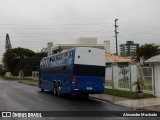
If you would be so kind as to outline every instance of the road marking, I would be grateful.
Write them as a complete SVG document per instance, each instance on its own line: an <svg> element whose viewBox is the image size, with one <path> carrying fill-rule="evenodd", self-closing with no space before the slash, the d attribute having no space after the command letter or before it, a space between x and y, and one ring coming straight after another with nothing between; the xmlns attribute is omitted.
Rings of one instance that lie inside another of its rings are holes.
<svg viewBox="0 0 160 120"><path fill-rule="evenodd" d="M107 101L94 98L90 97L89 98L89 99L101 102L106 103Z"/></svg>

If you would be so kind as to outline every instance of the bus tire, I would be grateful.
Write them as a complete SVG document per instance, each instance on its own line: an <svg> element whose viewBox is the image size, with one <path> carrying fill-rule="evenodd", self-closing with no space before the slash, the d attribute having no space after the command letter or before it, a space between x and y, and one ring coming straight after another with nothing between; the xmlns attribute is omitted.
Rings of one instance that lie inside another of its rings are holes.
<svg viewBox="0 0 160 120"><path fill-rule="evenodd" d="M57 83L55 83L54 86L53 90L53 94L57 96L58 95L57 88Z"/></svg>
<svg viewBox="0 0 160 120"><path fill-rule="evenodd" d="M43 84L42 83L40 84L41 88L41 92L44 92L44 89L42 88Z"/></svg>
<svg viewBox="0 0 160 120"><path fill-rule="evenodd" d="M58 85L57 90L57 95L60 96L61 96L61 89L60 85Z"/></svg>

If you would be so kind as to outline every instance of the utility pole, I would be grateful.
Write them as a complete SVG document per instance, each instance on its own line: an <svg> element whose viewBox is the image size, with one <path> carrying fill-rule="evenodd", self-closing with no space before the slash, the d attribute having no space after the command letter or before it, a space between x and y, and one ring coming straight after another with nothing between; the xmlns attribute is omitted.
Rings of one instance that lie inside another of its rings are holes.
<svg viewBox="0 0 160 120"><path fill-rule="evenodd" d="M114 24L115 28L115 32L114 30L115 34L115 37L114 35L116 42L116 55L118 55L118 51L117 38L117 34L120 32L117 32L117 27L118 27L117 23L118 19L115 19L115 26Z"/></svg>

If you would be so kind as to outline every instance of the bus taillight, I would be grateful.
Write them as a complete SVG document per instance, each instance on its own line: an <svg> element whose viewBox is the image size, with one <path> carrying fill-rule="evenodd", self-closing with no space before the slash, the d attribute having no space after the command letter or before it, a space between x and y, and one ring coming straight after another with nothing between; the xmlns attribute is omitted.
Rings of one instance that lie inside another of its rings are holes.
<svg viewBox="0 0 160 120"><path fill-rule="evenodd" d="M73 76L72 79L72 84L76 83L76 76Z"/></svg>
<svg viewBox="0 0 160 120"><path fill-rule="evenodd" d="M104 77L102 78L103 82L102 80L104 86L105 84L105 78Z"/></svg>

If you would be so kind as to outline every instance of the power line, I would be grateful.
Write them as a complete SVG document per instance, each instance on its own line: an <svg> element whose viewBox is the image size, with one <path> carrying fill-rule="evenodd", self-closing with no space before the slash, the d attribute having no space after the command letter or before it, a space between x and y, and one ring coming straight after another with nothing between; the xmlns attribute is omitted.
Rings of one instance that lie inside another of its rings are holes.
<svg viewBox="0 0 160 120"><path fill-rule="evenodd" d="M29 33L9 33L12 34L44 34L42 35L49 34L62 34L60 33L64 34L68 34L69 32L69 34L80 33L101 33L106 32L104 33L109 32L113 32L110 30L98 30L90 31L86 31L82 30L84 31L79 31L75 32L77 31L73 32L72 31L68 32L54 32L50 33L52 32L46 33L47 32L43 33L37 33L33 32ZM6 34L4 33L0 33L1 34Z"/></svg>
<svg viewBox="0 0 160 120"><path fill-rule="evenodd" d="M41 24L37 25L25 24L0 24L0 25L11 26L28 26L26 27L31 26L68 26L72 25L76 26L83 25L101 25L112 24L110 23L93 23L91 24L60 24L56 25L50 24L39 25Z"/></svg>
<svg viewBox="0 0 160 120"><path fill-rule="evenodd" d="M160 35L160 34L157 34L149 32L143 32L145 31L141 32L143 31L137 31L129 30L125 30L121 29L121 31L130 32L134 33L138 33L148 35Z"/></svg>
<svg viewBox="0 0 160 120"><path fill-rule="evenodd" d="M132 24L122 23L121 22L118 24L129 25L135 27L140 27L140 28L144 27L151 28L160 29L160 27L157 27L153 26L155 27L151 26L141 25Z"/></svg>
<svg viewBox="0 0 160 120"><path fill-rule="evenodd" d="M159 38L153 37L152 36L150 40L149 37L140 36L136 36L135 38L133 35L129 34L123 34L125 35L121 35L121 37L124 36L132 36L134 37L129 38L132 39L143 39L147 40L152 41L156 39L159 40Z"/></svg>
<svg viewBox="0 0 160 120"><path fill-rule="evenodd" d="M93 27L89 26L91 27L86 27L80 26L82 27L77 27L63 28L57 28L53 27L55 28L51 27L47 27L43 28L45 27L41 28L42 27L37 28L18 28L14 27L10 28L5 27L7 28L3 28L1 27L0 29L3 29L1 30L6 29L10 29L23 30L21 29L25 30L26 29L26 30L31 29L36 29L34 30L39 29L74 29L83 28L81 29L88 28L86 29L95 28L101 28L99 27L91 26ZM105 27L109 28L110 27L111 28L113 26L108 26L104 25L103 27Z"/></svg>
<svg viewBox="0 0 160 120"><path fill-rule="evenodd" d="M121 35L129 35L133 37L136 36L142 37L151 38L151 39L156 38L160 39L160 35L155 35L149 34L137 33L133 33L135 34L128 32L129 33L125 32L124 33L122 32L121 31Z"/></svg>

